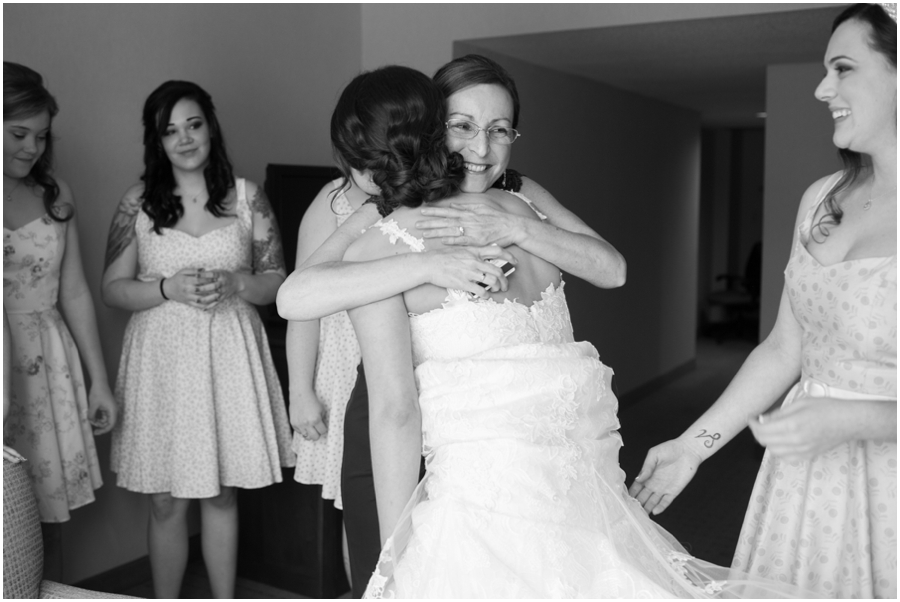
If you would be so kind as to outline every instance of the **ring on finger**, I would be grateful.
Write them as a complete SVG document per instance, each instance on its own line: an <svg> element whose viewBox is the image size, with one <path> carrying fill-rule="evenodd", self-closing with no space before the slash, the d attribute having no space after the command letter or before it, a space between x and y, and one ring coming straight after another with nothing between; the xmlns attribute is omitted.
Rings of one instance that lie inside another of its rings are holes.
<svg viewBox="0 0 900 602"><path fill-rule="evenodd" d="M459 230L459 234L460 236L464 236L465 235L465 231L463 226L458 226Z"/></svg>
<svg viewBox="0 0 900 602"><path fill-rule="evenodd" d="M482 273L480 277L479 282L485 283L486 274L484 273Z"/></svg>

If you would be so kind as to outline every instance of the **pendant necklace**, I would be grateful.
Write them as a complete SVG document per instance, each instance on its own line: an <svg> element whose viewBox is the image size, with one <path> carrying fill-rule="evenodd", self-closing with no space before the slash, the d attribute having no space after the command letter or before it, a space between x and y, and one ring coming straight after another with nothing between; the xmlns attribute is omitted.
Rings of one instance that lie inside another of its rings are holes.
<svg viewBox="0 0 900 602"><path fill-rule="evenodd" d="M22 179L18 179L16 183L12 190L6 195L5 200L8 202L12 202L12 197L15 192L20 184Z"/></svg>
<svg viewBox="0 0 900 602"><path fill-rule="evenodd" d="M874 200L879 199L888 195L892 193L896 190L896 187L889 191L880 195L873 197L869 197L867 201L863 204L862 211L868 211L871 207Z"/></svg>

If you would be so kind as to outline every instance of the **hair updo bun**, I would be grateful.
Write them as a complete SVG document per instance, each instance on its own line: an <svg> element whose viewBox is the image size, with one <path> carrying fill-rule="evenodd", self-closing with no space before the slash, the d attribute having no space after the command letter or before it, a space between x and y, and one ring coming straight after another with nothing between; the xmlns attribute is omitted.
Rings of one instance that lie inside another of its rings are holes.
<svg viewBox="0 0 900 602"><path fill-rule="evenodd" d="M332 116L331 137L335 159L345 177L349 178L351 169L371 172L373 182L380 188L379 209L384 216L399 206L416 207L424 203L451 196L457 192L464 178L462 156L447 150L445 141L443 97L435 84L425 75L413 69L400 66L388 66L369 72L363 73L353 79L343 91Z"/></svg>

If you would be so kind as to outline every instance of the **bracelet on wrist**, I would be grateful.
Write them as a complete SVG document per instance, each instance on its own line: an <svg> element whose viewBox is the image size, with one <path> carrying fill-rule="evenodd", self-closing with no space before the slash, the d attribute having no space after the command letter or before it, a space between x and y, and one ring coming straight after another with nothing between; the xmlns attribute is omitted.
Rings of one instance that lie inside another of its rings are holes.
<svg viewBox="0 0 900 602"><path fill-rule="evenodd" d="M164 290L164 286L163 286L166 279L164 276L159 282L159 287L161 295L164 300L170 300L168 296L166 294Z"/></svg>

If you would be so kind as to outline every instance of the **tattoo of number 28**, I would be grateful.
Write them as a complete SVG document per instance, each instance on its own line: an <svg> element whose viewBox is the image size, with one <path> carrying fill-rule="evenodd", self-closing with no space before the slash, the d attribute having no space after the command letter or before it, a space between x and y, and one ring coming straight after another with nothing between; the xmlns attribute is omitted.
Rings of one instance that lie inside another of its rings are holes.
<svg viewBox="0 0 900 602"><path fill-rule="evenodd" d="M706 430L702 429L700 434L694 438L707 438L707 440L703 442L704 446L708 448L712 448L715 441L719 440L721 437L720 433L708 434Z"/></svg>

